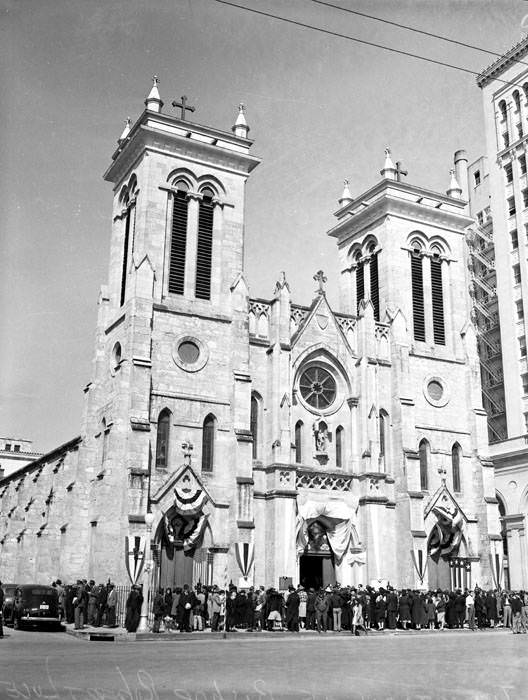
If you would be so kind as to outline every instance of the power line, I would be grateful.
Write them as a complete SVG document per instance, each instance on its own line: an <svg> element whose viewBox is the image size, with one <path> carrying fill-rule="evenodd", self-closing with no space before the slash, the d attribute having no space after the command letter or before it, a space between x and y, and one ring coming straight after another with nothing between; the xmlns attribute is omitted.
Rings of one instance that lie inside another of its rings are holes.
<svg viewBox="0 0 528 700"><path fill-rule="evenodd" d="M477 76L479 73L475 71L459 66L398 49L337 32L310 24L280 16L260 10L237 4L228 0L212 0L215 2L243 10L251 13L285 22L296 26L317 31L332 36L348 40L413 58L461 71Z"/></svg>
<svg viewBox="0 0 528 700"><path fill-rule="evenodd" d="M482 71L476 71L460 66L441 61L410 52L369 41L300 21L280 16L273 13L267 12L235 3L228 0L213 0L214 2L246 11L251 13L280 21L296 26L354 42L394 53L426 62L460 71L475 76L479 76ZM521 87L521 85L511 81L507 81L499 78L495 78L496 81L507 85Z"/></svg>
<svg viewBox="0 0 528 700"><path fill-rule="evenodd" d="M393 26L413 32L444 41L474 50L489 54L500 58L503 54L492 51L485 48L460 41L441 35L423 30L400 23L368 14L355 10L337 5L333 3L322 0L309 0L313 3L332 8L350 14L352 14Z"/></svg>

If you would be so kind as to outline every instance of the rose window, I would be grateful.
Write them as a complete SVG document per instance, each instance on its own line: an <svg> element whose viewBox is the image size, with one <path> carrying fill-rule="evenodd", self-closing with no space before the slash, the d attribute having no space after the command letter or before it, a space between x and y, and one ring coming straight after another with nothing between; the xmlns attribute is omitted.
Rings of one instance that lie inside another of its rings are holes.
<svg viewBox="0 0 528 700"><path fill-rule="evenodd" d="M326 370L320 367L314 366L305 370L301 376L299 386L302 397L308 404L318 409L324 409L331 405L335 399L336 395L336 382L332 375Z"/></svg>

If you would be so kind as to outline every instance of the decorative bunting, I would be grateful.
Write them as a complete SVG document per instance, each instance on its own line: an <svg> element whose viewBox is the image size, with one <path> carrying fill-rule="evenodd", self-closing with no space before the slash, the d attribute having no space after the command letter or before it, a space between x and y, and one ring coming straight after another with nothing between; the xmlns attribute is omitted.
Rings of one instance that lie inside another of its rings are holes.
<svg viewBox="0 0 528 700"><path fill-rule="evenodd" d="M423 584L427 568L427 559L424 560L423 552L420 548L416 554L414 550L410 550L411 557L416 571L420 580L420 583Z"/></svg>
<svg viewBox="0 0 528 700"><path fill-rule="evenodd" d="M455 507L451 512L448 507L438 505L433 508L433 512L437 518L437 522L433 528L429 542L429 553L432 559L437 563L441 556L446 558L457 553L463 534L462 530L464 522L463 516L459 508Z"/></svg>
<svg viewBox="0 0 528 700"><path fill-rule="evenodd" d="M132 585L136 584L140 577L142 572L145 560L146 544L146 538L143 536L136 536L131 537L125 536L125 558L126 568Z"/></svg>
<svg viewBox="0 0 528 700"><path fill-rule="evenodd" d="M235 549L236 559L241 572L246 581L248 577L254 560L254 543L237 542L235 545Z"/></svg>

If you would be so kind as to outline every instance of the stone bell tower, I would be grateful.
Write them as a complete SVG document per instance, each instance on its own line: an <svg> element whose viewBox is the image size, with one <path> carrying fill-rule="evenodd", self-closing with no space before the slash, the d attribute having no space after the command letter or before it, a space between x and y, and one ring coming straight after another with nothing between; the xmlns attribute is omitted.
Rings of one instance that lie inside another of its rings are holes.
<svg viewBox="0 0 528 700"><path fill-rule="evenodd" d="M108 283L100 293L93 380L87 387L81 458L88 481L90 576L114 576L125 581L123 549L124 536L145 534L144 516L148 508L154 515L152 538L159 560L172 477L184 467L182 444L193 444L193 484L201 489L207 481L209 554L227 552L227 543L237 537L230 530L229 519L217 517L219 510L228 508L235 477L251 468L250 441L237 441L235 429L249 433L248 346L240 309L248 304L243 272L245 182L260 160L251 155L245 111L241 104L231 133L191 122L196 112L185 96L172 103L178 115L164 112L156 76L142 112L135 124L128 120L104 177L114 190ZM232 410L234 398L243 409Z"/></svg>

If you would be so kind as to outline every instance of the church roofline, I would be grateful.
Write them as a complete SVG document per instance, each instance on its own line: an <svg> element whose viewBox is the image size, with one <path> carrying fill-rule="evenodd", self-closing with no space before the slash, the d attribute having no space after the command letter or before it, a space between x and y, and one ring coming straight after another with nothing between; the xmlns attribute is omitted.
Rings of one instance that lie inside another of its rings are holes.
<svg viewBox="0 0 528 700"><path fill-rule="evenodd" d="M217 158L223 153L230 162L237 161L240 165L244 164L244 172L250 172L262 161L259 157L249 153L249 149L253 142L247 139L235 136L230 133L221 131L208 127L204 127L174 117L145 110L132 128L129 135L112 156L112 162L102 177L107 181L116 182L119 178L118 174L125 163L130 167L130 161L136 160L138 144L148 148L148 135L155 136L158 141L164 139L166 143L179 143L187 149L191 146L199 153L214 150Z"/></svg>
<svg viewBox="0 0 528 700"><path fill-rule="evenodd" d="M477 84L481 89L491 82L499 75L515 63L522 57L528 54L528 37L524 37L521 41L516 44L480 73L476 79Z"/></svg>
<svg viewBox="0 0 528 700"><path fill-rule="evenodd" d="M64 453L78 447L81 443L81 437L77 436L71 440L55 448L49 452L32 461L28 464L5 476L0 482L3 485L10 481L15 480L39 468Z"/></svg>

